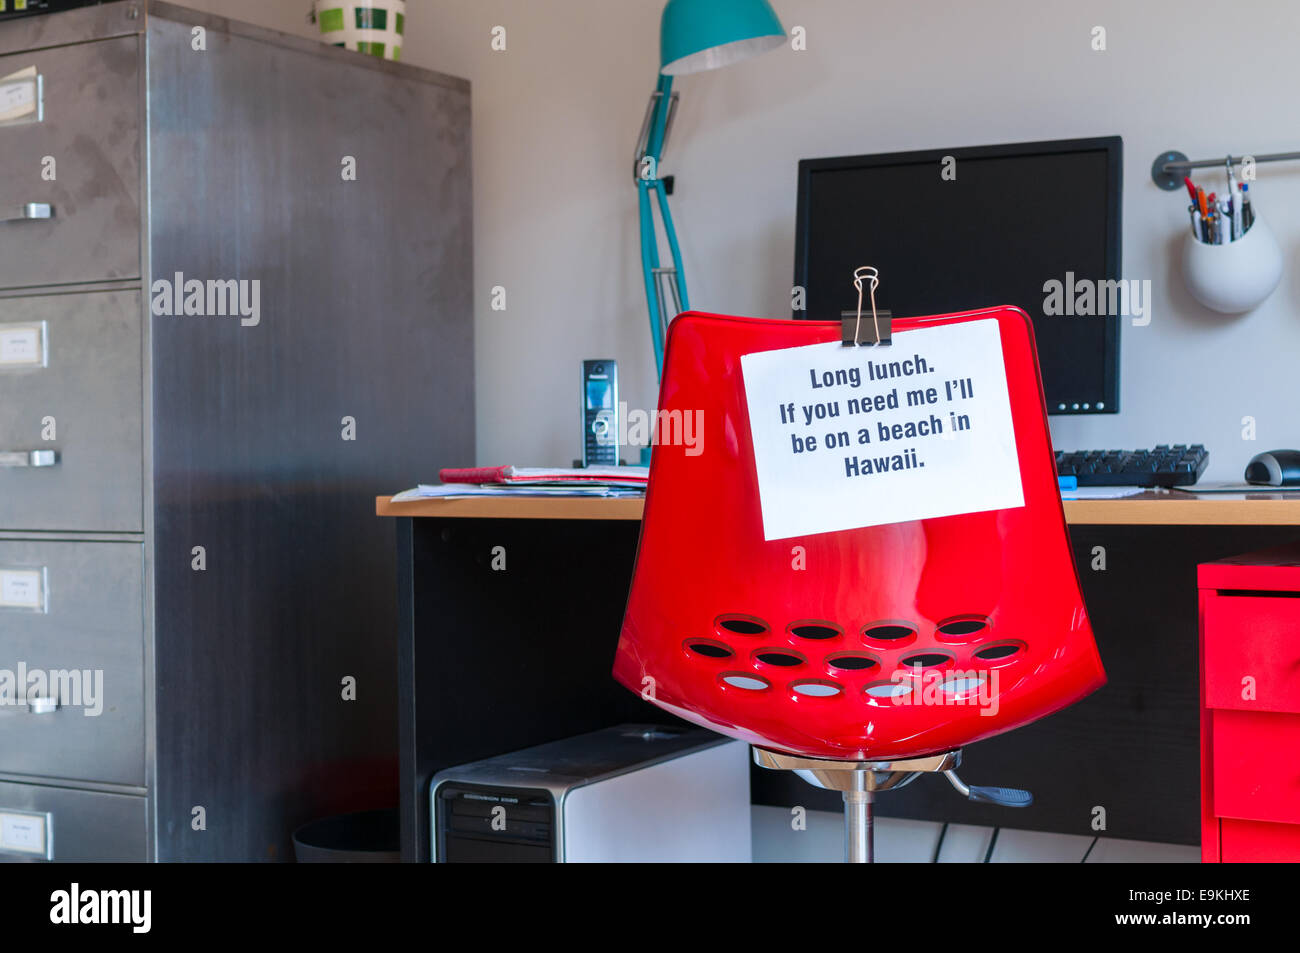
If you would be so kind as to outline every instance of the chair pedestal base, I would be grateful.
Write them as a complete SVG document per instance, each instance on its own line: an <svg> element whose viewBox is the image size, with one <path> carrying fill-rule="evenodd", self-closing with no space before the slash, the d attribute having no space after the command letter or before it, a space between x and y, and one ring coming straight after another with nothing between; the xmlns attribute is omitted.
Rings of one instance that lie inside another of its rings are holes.
<svg viewBox="0 0 1300 953"><path fill-rule="evenodd" d="M873 812L874 792L866 788L866 771L854 771L852 788L842 792L845 815L845 861L849 863L874 863L874 817Z"/></svg>
<svg viewBox="0 0 1300 953"><path fill-rule="evenodd" d="M892 761L841 761L806 758L752 746L753 761L763 768L792 771L806 781L823 789L841 791L845 807L845 861L853 863L869 863L874 861L873 803L876 792L899 788L909 783L921 774L954 771L961 763L961 750L922 758Z"/></svg>

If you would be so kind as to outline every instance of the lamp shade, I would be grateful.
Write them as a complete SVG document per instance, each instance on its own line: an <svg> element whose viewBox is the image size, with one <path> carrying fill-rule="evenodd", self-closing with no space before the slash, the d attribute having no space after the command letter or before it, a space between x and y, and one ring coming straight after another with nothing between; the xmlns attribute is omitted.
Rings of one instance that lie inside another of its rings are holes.
<svg viewBox="0 0 1300 953"><path fill-rule="evenodd" d="M668 75L681 75L723 67L782 45L786 39L784 29L768 0L669 0L663 12L661 23L661 72Z"/></svg>

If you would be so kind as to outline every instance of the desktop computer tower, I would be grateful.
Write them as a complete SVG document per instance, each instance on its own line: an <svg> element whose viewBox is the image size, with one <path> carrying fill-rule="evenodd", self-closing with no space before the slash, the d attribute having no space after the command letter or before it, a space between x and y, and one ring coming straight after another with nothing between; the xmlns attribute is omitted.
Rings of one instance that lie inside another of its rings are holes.
<svg viewBox="0 0 1300 953"><path fill-rule="evenodd" d="M747 862L752 860L748 746L700 728L623 725L448 769L434 775L430 789L432 855L434 862Z"/></svg>

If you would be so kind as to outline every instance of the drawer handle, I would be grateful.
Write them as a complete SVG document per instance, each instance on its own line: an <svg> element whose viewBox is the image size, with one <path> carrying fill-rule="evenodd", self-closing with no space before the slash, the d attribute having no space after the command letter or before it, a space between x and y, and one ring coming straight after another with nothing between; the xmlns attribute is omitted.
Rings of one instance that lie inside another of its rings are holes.
<svg viewBox="0 0 1300 953"><path fill-rule="evenodd" d="M30 451L0 451L0 468L46 468L56 466L60 461L58 452L51 450L34 450Z"/></svg>
<svg viewBox="0 0 1300 953"><path fill-rule="evenodd" d="M52 714L57 710L58 706L57 698L43 697L30 697L27 702L30 712L35 715Z"/></svg>
<svg viewBox="0 0 1300 953"><path fill-rule="evenodd" d="M54 207L47 203L33 203L22 204L16 213L8 213L0 222L12 222L36 220L47 220L54 217Z"/></svg>

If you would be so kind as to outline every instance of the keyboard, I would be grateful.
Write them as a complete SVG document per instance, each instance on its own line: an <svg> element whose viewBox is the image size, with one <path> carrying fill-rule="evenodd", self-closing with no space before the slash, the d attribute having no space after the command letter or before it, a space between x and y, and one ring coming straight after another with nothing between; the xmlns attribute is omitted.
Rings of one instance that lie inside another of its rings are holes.
<svg viewBox="0 0 1300 953"><path fill-rule="evenodd" d="M1062 477L1076 476L1078 486L1122 486L1171 487L1194 485L1208 466L1208 453L1201 444L1178 445L1160 445L1151 450L1057 451L1055 455L1058 475Z"/></svg>

